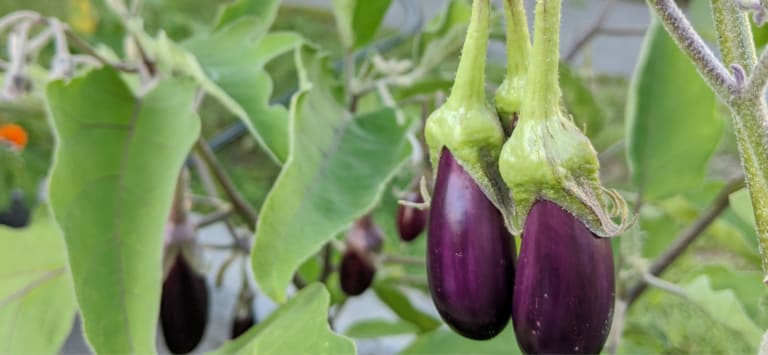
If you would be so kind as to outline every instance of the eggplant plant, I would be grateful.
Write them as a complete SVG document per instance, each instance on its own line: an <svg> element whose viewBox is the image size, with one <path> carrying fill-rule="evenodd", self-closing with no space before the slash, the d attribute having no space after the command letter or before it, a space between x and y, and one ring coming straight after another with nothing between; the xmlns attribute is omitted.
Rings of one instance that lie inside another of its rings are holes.
<svg viewBox="0 0 768 355"><path fill-rule="evenodd" d="M485 353L725 354L759 352L768 323L765 282L768 260L768 124L768 54L756 52L768 44L766 0L646 0L647 9L619 1L503 0L335 0L315 9L280 0L188 1L25 0L0 3L0 354L83 353L106 354L203 353L222 354Z"/></svg>

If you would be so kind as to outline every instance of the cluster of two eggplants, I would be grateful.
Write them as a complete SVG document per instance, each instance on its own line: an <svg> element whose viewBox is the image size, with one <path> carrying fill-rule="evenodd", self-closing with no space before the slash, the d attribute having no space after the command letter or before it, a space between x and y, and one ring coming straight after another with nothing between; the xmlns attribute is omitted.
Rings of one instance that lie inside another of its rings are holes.
<svg viewBox="0 0 768 355"><path fill-rule="evenodd" d="M577 218L552 201L538 200L530 210L523 229L523 242L515 279L514 244L504 225L501 215L472 178L447 148L443 147L440 154L430 213L427 260L430 289L437 309L448 325L460 334L473 339L490 339L502 331L511 315L520 348L527 353L595 353L601 350L610 328L614 298L613 258L609 241L597 237Z"/></svg>

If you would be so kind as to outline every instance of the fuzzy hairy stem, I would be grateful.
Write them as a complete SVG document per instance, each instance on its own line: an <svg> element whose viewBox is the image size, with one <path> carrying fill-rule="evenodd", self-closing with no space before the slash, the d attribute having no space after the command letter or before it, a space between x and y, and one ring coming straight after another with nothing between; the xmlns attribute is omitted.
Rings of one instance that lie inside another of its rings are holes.
<svg viewBox="0 0 768 355"><path fill-rule="evenodd" d="M455 79L448 102L485 104L485 89L484 85L486 62L486 53L489 39L490 5L489 0L473 0L472 13Z"/></svg>
<svg viewBox="0 0 768 355"><path fill-rule="evenodd" d="M748 187L754 208L757 225L758 243L760 250L764 274L768 275L768 110L764 97L766 82L768 82L768 54L763 53L758 62L747 14L739 8L737 3L731 0L711 0L712 10L718 36L718 42L725 62L739 67L750 78L739 91L725 102L732 111L737 141ZM768 281L767 275L763 282Z"/></svg>
<svg viewBox="0 0 768 355"><path fill-rule="evenodd" d="M537 0L535 12L534 39L531 61L525 92L524 91L526 105L523 106L522 116L528 119L542 119L558 115L560 96L558 78L559 39L561 4L560 0Z"/></svg>
<svg viewBox="0 0 768 355"><path fill-rule="evenodd" d="M695 31L681 10L673 0L647 0L648 4L661 21L667 31L681 49L691 57L698 71L708 84L723 101L727 101L735 89L735 84L728 71L707 46L699 35Z"/></svg>

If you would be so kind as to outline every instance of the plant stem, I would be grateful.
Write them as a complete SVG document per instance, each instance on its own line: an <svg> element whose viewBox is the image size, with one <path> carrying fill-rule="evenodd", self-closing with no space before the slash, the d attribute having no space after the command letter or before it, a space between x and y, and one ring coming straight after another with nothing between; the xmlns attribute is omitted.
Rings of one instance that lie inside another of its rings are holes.
<svg viewBox="0 0 768 355"><path fill-rule="evenodd" d="M764 274L768 276L768 111L764 97L766 80L768 82L768 56L765 52L757 62L755 47L747 13L739 9L734 1L726 0L711 0L711 5L718 35L718 43L726 63L739 65L749 77L744 89L725 101L731 109L733 115L736 136L757 223L757 230Z"/></svg>
<svg viewBox="0 0 768 355"><path fill-rule="evenodd" d="M558 115L560 95L558 80L560 19L561 5L561 0L537 0L535 15L533 54L531 60L527 82L524 94L526 103L523 107L522 119L530 119L539 120Z"/></svg>
<svg viewBox="0 0 768 355"><path fill-rule="evenodd" d="M704 213L701 214L697 220L681 233L668 249L661 254L651 265L647 271L649 275L658 276L672 264L706 229L729 205L729 195L744 187L744 176L739 176L726 184L721 190ZM647 280L639 281L628 290L624 299L630 305L645 291L648 286Z"/></svg>
<svg viewBox="0 0 768 355"><path fill-rule="evenodd" d="M447 104L462 106L468 104L486 105L484 80L485 80L486 53L488 44L490 16L490 5L488 0L473 0L472 13L454 83Z"/></svg>
<svg viewBox="0 0 768 355"><path fill-rule="evenodd" d="M507 52L507 80L514 80L518 77L525 77L527 73L529 53L531 49L530 38L524 5L522 0L504 0L505 16L506 20Z"/></svg>
<svg viewBox="0 0 768 355"><path fill-rule="evenodd" d="M730 97L735 88L734 82L728 72L692 27L681 10L673 0L647 0L647 2L661 20L664 27L680 48L692 58L700 74L708 84L723 101L727 101Z"/></svg>
<svg viewBox="0 0 768 355"><path fill-rule="evenodd" d="M198 139L195 145L195 148L214 176L223 189L225 193L232 203L234 208L237 212L246 222L253 231L257 221L257 214L247 201L242 197L236 188L208 145L203 139Z"/></svg>

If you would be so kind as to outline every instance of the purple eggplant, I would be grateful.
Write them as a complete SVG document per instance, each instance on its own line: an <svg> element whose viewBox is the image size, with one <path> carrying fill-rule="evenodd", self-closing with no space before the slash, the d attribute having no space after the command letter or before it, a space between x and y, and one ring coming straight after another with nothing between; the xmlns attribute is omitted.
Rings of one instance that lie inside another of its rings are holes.
<svg viewBox="0 0 768 355"><path fill-rule="evenodd" d="M4 225L11 228L23 228L29 225L30 217L30 210L24 201L22 192L18 190L13 191L9 205L5 211L0 211L0 225Z"/></svg>
<svg viewBox="0 0 768 355"><path fill-rule="evenodd" d="M555 203L540 199L535 203L527 217L523 233L514 291L513 321L516 335L520 348L527 354L554 353L599 353L604 345L611 326L615 294L613 257L610 240L596 237L581 221Z"/></svg>
<svg viewBox="0 0 768 355"><path fill-rule="evenodd" d="M188 353L195 349L202 338L207 324L208 317L209 299L206 281L204 276L196 272L180 252L176 257L163 285L160 314L163 333L168 348L172 353L179 354Z"/></svg>
<svg viewBox="0 0 768 355"><path fill-rule="evenodd" d="M375 267L370 259L366 255L354 250L350 249L345 252L342 260L340 270L340 281L342 290L348 295L353 296L361 294L370 287L375 275Z"/></svg>
<svg viewBox="0 0 768 355"><path fill-rule="evenodd" d="M347 249L343 256L340 267L340 281L342 290L347 294L352 296L361 294L372 284L376 270L374 260L376 254L381 252L383 241L383 232L374 223L370 215L366 215L357 221L348 232L346 241Z"/></svg>
<svg viewBox="0 0 768 355"><path fill-rule="evenodd" d="M255 324L255 316L253 310L249 307L244 314L236 314L232 324L231 335L231 339L235 339L244 333L249 329Z"/></svg>
<svg viewBox="0 0 768 355"><path fill-rule="evenodd" d="M426 226L429 212L426 210L420 210L410 206L400 205L398 209L397 218L397 224L398 230L401 240L408 242L413 240L422 233ZM424 202L420 192L412 191L405 196L404 200L415 203L420 203Z"/></svg>
<svg viewBox="0 0 768 355"><path fill-rule="evenodd" d="M470 176L447 149L443 148L441 155L430 209L428 239L427 269L429 286L433 300L441 316L452 329L466 337L479 340L489 339L501 332L510 319L512 304L512 289L514 282L514 246L511 236L505 227L502 216Z"/></svg>

